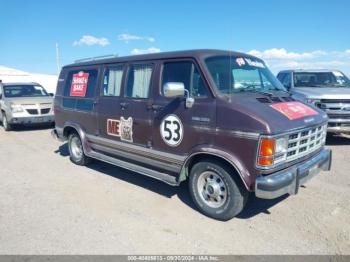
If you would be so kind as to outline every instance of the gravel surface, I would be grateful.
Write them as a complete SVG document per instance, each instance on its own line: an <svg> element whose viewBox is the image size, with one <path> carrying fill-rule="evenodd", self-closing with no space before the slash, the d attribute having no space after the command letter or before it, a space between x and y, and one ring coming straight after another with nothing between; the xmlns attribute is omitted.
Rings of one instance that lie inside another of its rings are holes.
<svg viewBox="0 0 350 262"><path fill-rule="evenodd" d="M350 138L329 136L328 147L333 148L333 164L332 171L319 174L301 188L298 195L271 200L260 200L251 195L245 211L235 218L227 222L220 222L206 217L196 211L190 199L185 182L179 187L172 187L152 179L97 161L87 167L79 167L70 162L66 144L51 139L50 129L24 128L6 133L0 129L0 254L251 254L350 254Z"/></svg>

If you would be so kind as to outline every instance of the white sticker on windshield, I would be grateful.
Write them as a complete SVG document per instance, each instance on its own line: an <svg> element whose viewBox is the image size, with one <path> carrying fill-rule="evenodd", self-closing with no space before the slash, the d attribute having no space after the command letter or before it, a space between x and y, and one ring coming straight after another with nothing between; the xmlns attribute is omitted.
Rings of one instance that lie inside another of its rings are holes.
<svg viewBox="0 0 350 262"><path fill-rule="evenodd" d="M238 58L237 57L236 62L239 66L244 66L245 64L245 62L243 58Z"/></svg>
<svg viewBox="0 0 350 262"><path fill-rule="evenodd" d="M265 66L262 62L258 61L255 61L248 58L245 58L245 61L251 66L262 68L265 68Z"/></svg>

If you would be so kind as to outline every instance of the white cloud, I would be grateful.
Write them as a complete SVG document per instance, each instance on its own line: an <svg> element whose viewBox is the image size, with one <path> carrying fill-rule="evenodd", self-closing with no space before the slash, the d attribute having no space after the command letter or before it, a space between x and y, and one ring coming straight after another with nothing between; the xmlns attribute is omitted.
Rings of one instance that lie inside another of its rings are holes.
<svg viewBox="0 0 350 262"><path fill-rule="evenodd" d="M73 46L77 46L86 45L90 46L95 45L105 46L110 44L109 40L108 39L103 37L99 38L89 35L84 35L80 40L76 41L74 41Z"/></svg>
<svg viewBox="0 0 350 262"><path fill-rule="evenodd" d="M289 52L285 49L283 48L277 49L279 48L271 48L273 49L268 49L261 52L261 51L256 50L252 50L248 52L250 54L259 57L263 59L310 59L321 56L328 54L325 51L319 50L314 51L310 52L299 53L295 52Z"/></svg>
<svg viewBox="0 0 350 262"><path fill-rule="evenodd" d="M142 40L150 42L155 42L155 38L154 37L144 36L130 35L132 34L123 33L125 34L119 34L118 36L118 40L120 41L124 41L126 43L137 40Z"/></svg>
<svg viewBox="0 0 350 262"><path fill-rule="evenodd" d="M161 51L159 48L151 47L152 48L144 49L140 49L136 48L131 51L131 54L135 55L146 54L153 53L157 53Z"/></svg>

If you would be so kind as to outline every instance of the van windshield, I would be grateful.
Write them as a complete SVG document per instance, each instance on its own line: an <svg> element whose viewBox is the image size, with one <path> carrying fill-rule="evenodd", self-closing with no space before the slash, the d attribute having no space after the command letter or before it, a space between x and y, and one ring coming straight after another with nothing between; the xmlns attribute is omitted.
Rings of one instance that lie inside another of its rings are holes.
<svg viewBox="0 0 350 262"><path fill-rule="evenodd" d="M225 56L217 56L206 59L205 63L220 93L225 94L229 94L243 92L261 92L276 91L280 90L285 91L285 89L279 81L275 77L266 66L263 61L249 57Z"/></svg>
<svg viewBox="0 0 350 262"><path fill-rule="evenodd" d="M16 97L36 97L49 96L49 95L43 87L38 85L8 85L4 86L4 96L9 98Z"/></svg>
<svg viewBox="0 0 350 262"><path fill-rule="evenodd" d="M335 72L298 72L294 73L294 86L297 87L320 87L318 88L326 87L324 88L331 87L340 87L338 88L345 87L350 88L350 80L342 73L338 71L333 71Z"/></svg>

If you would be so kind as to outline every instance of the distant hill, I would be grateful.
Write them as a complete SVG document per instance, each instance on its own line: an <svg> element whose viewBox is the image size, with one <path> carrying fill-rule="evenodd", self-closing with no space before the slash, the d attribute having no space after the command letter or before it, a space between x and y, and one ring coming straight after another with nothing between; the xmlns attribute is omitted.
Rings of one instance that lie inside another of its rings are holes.
<svg viewBox="0 0 350 262"><path fill-rule="evenodd" d="M26 72L12 68L7 67L3 66L0 65L0 79L4 82L36 82L42 85L47 91L51 93L55 93L56 92L56 88L58 77L59 76L46 74L32 73Z"/></svg>

